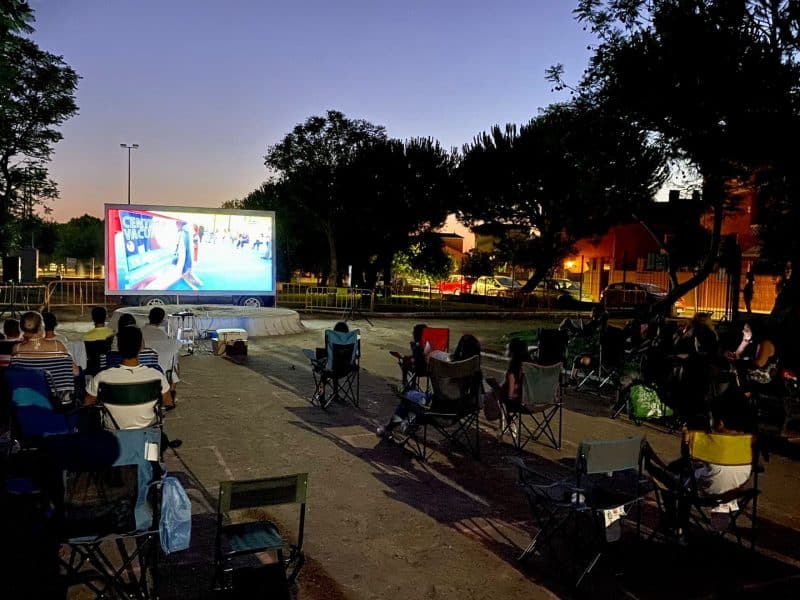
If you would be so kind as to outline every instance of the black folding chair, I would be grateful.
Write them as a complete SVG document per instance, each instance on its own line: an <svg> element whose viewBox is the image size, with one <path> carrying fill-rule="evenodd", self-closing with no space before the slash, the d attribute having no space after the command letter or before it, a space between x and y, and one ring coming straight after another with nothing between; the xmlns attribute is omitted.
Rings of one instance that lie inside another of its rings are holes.
<svg viewBox="0 0 800 600"><path fill-rule="evenodd" d="M48 488L56 511L55 521L60 543L68 549L66 554L60 554L60 565L68 587L84 585L98 597L106 597L112 593L121 598L152 598L157 587L155 563L157 554L158 527L160 510L160 470L153 466L159 454L160 432L155 429L146 429L82 433L48 437L43 448L47 457L46 470L50 475Z"/></svg>
<svg viewBox="0 0 800 600"><path fill-rule="evenodd" d="M276 585L281 589L271 590L269 597L276 597L280 594L286 595L287 587L295 581L304 562L303 545L308 479L308 474L303 473L277 477L235 481L224 481L220 483L217 514L217 525L215 543L215 565L217 588L229 591L234 585L237 570L252 567L256 554L273 553L281 575ZM256 516L253 509L286 504L299 504L299 520L297 533L293 544L286 540L275 523L262 514Z"/></svg>
<svg viewBox="0 0 800 600"><path fill-rule="evenodd" d="M428 441L428 428L433 429L450 442L465 449L477 459L480 455L479 438L479 400L482 388L482 380L479 355L462 361L448 362L431 358L428 367L432 390L427 404L423 405L403 397L402 401L409 413L408 441L414 454L423 462L429 456Z"/></svg>
<svg viewBox="0 0 800 600"><path fill-rule="evenodd" d="M518 472L518 483L526 494L537 529L537 533L519 557L518 561L525 561L545 543L551 550L559 534L564 534L570 551L569 565L580 569L574 583L578 588L607 551L609 543L618 541L621 530L623 517L636 509L638 532L640 521L640 505L648 489L647 480L641 473L643 437L614 440L594 440L581 442L578 449L573 477L546 478L530 467L520 457L507 457L508 461L516 467Z"/></svg>
<svg viewBox="0 0 800 600"><path fill-rule="evenodd" d="M304 355L308 358L311 364L315 387L315 392L311 400L325 410L333 400L352 403L354 407L359 407L360 385L360 331L339 332L334 330L325 330L325 349L324 353L307 349L303 350Z"/></svg>
<svg viewBox="0 0 800 600"><path fill-rule="evenodd" d="M760 454L755 436L747 434L713 433L692 430L685 432L682 447L682 459L671 465L662 465L651 452L646 453L644 463L652 482L659 511L659 521L651 537L660 534L669 540L679 540L679 529L693 523L700 531L719 535L731 534L741 546L744 538L748 538L752 549L756 547L757 516L758 498L760 494L758 479L764 467L758 463ZM716 492L704 490L697 477L697 465L703 463L712 465L716 468L741 467L749 469L749 475L743 483L724 492ZM740 521L749 521L749 526L743 525Z"/></svg>
<svg viewBox="0 0 800 600"><path fill-rule="evenodd" d="M624 362L624 334L622 329L610 326L600 335L597 353L590 355L590 365L588 370L577 385L578 390L590 382L595 383L598 391L610 383L615 389L619 387L621 372Z"/></svg>

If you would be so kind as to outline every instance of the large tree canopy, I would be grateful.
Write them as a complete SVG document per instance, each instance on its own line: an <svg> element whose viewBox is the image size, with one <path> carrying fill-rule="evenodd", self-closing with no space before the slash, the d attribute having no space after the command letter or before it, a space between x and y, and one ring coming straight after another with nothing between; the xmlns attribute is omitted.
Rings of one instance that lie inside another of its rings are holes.
<svg viewBox="0 0 800 600"><path fill-rule="evenodd" d="M297 126L280 142L270 147L265 158L265 166L277 172L286 192L299 210L303 212L318 230L326 243L330 258L329 284L335 285L339 279L339 266L337 242L337 232L346 222L352 201L343 194L340 177L343 169L350 164L361 148L386 138L384 128L365 121L348 119L339 111L328 111L325 117L313 116Z"/></svg>
<svg viewBox="0 0 800 600"><path fill-rule="evenodd" d="M278 223L286 225L285 233L295 238L284 247L298 267L329 272L328 284L335 285L346 265L352 266L355 282L373 285L380 270L387 279L394 253L408 248L411 238L425 241L426 251L431 248L431 238L422 235L442 225L452 208L452 172L455 162L454 153L443 150L436 141L429 139L412 139L405 142L387 138L383 128L361 120L350 120L338 111L328 111L326 115L310 117L267 152L266 163L276 174L262 189L235 205L245 207L273 208L278 214ZM330 256L329 265L317 265L318 256ZM440 244L434 250L443 255Z"/></svg>
<svg viewBox="0 0 800 600"><path fill-rule="evenodd" d="M721 224L725 211L736 207L737 195L731 192L751 183L754 172L770 172L785 161L784 150L793 146L798 128L798 3L788 0L583 0L576 11L579 20L591 27L600 40L578 91L582 98L605 111L617 114L651 136L675 159L685 160L702 176L702 201L714 217L708 249L695 275L672 290L665 306L703 281L711 271L719 254Z"/></svg>
<svg viewBox="0 0 800 600"><path fill-rule="evenodd" d="M13 234L19 228L11 227L13 220L19 217L29 217L35 204L57 197L57 187L49 178L47 167L54 145L63 137L57 127L77 112L74 95L78 80L77 74L60 57L41 50L36 44L14 32L30 30L31 12L26 3L5 0L0 6L0 104L0 253L4 254L20 241Z"/></svg>
<svg viewBox="0 0 800 600"><path fill-rule="evenodd" d="M412 246L411 263L422 270L441 273L443 265L449 264L442 248L441 238L429 233L442 226L453 207L455 198L452 174L455 164L455 154L444 150L435 140L425 138L402 141L394 139L383 140L360 149L356 157L343 173L343 191L357 206L345 227L344 243L347 249L348 260L356 273L365 273L365 286L373 286L378 273L382 272L385 281L391 281L390 270L394 253L406 251Z"/></svg>
<svg viewBox="0 0 800 600"><path fill-rule="evenodd" d="M493 231L501 238L505 229L511 237L522 235L528 238L526 243L505 244L514 250L516 264L530 266L536 270L523 289L530 292L560 258L571 250L576 240L605 231L612 223L629 221L638 206L649 201L664 179L664 158L657 147L651 146L645 134L610 114L605 114L585 104L573 103L552 106L521 128L508 124L504 129L497 127L476 137L472 144L465 146L463 159L459 167L462 194L459 217L467 224L483 223L484 230Z"/></svg>

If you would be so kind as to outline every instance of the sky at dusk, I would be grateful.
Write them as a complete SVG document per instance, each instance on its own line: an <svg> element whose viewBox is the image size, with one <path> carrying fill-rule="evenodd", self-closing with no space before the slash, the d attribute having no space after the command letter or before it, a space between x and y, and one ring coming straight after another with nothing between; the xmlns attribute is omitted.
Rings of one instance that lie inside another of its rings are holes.
<svg viewBox="0 0 800 600"><path fill-rule="evenodd" d="M287 0L32 0L36 18L33 38L42 48L59 55L82 76L77 91L78 114L63 126L64 139L57 145L50 173L60 187L61 198L52 204L57 222L88 213L102 218L103 203L126 203L128 152L119 143L139 143L141 148L132 151L132 203L214 207L255 190L268 176L262 161L268 147L309 117L333 109L386 127L388 135L398 138L433 137L447 148L459 147L494 124L527 122L542 107L566 97L553 92L543 73L549 65L564 63L568 80L577 81L586 63L590 38L571 14L578 0Z"/></svg>

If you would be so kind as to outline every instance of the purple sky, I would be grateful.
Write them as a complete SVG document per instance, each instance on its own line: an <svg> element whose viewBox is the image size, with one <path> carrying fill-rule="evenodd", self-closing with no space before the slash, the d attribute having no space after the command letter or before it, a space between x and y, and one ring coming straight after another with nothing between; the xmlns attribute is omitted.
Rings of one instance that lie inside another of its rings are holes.
<svg viewBox="0 0 800 600"><path fill-rule="evenodd" d="M63 126L64 140L57 145L50 172L60 186L61 198L52 204L56 221L87 213L102 217L102 204L127 202L127 153L119 143L140 143L132 155L132 203L214 207L252 191L267 177L262 160L267 148L308 117L332 109L385 126L389 135L402 139L420 136L433 137L446 147L459 147L493 124L522 123L536 115L538 109L566 97L551 92L543 71L553 63L564 63L568 79L576 81L586 64L590 37L572 17L575 0L303 0L287 1L249 0L32 0L36 13L34 40L44 49L59 54L82 76L76 96L80 113Z"/></svg>

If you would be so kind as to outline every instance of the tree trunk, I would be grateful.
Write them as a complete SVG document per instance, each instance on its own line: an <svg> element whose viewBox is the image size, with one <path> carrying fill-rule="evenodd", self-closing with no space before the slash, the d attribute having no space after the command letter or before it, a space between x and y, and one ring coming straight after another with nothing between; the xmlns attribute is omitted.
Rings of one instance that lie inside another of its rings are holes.
<svg viewBox="0 0 800 600"><path fill-rule="evenodd" d="M334 238L332 225L329 223L325 229L326 234L329 247L330 257L330 271L328 275L327 286L330 287L336 287L339 282L339 274L338 263L335 240Z"/></svg>
<svg viewBox="0 0 800 600"><path fill-rule="evenodd" d="M709 250L703 262L692 277L686 281L677 285L670 290L665 299L654 305L654 311L663 311L670 307L679 298L705 281L714 268L718 256L721 238L721 226L723 221L726 195L724 185L709 183L704 185L704 196L708 199L713 211L712 235Z"/></svg>

